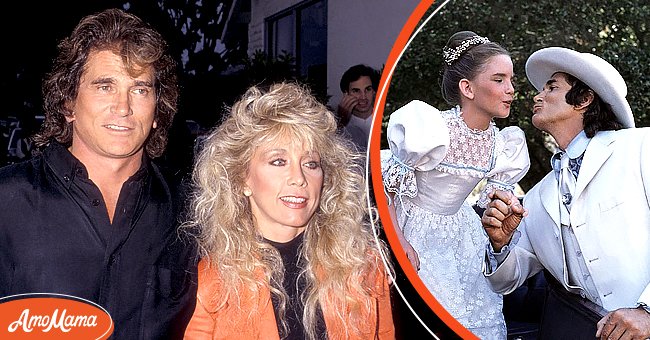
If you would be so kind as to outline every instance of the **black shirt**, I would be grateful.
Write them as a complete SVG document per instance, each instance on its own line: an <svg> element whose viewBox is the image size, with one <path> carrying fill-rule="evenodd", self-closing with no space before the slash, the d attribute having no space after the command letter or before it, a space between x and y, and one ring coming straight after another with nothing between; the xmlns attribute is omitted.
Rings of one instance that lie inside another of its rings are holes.
<svg viewBox="0 0 650 340"><path fill-rule="evenodd" d="M301 295L306 288L306 284L304 276L298 276L303 269L300 254L300 248L304 239L304 231L291 241L284 243L280 243L265 239L270 244L277 249L281 256L284 267L284 279L283 286L288 298L286 306L285 315L288 327L288 333L284 340L302 340L306 338L305 333L305 329L302 318L303 316L304 306L301 300ZM327 338L323 316L319 308L317 312L317 323L316 328L317 336L323 339ZM275 312L278 329L282 329L278 318L279 312L279 302L274 294L272 297L272 301Z"/></svg>
<svg viewBox="0 0 650 340"><path fill-rule="evenodd" d="M196 287L196 266L193 246L178 237L177 230L178 203L174 194L155 165L145 159L141 168L123 184L111 225L101 192L89 178L85 167L65 147L53 142L42 154L28 161L0 169L0 265L0 296L28 293L54 293L72 295L95 302L107 310L115 323L114 339L142 339L181 338L195 305Z"/></svg>

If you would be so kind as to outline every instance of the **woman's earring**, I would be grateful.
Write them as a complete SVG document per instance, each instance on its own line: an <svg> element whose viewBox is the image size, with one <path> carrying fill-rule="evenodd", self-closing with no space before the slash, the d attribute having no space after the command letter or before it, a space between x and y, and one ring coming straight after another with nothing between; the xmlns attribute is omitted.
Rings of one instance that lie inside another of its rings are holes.
<svg viewBox="0 0 650 340"><path fill-rule="evenodd" d="M245 188L243 192L245 196L249 197L250 196L252 195L252 190L249 188Z"/></svg>

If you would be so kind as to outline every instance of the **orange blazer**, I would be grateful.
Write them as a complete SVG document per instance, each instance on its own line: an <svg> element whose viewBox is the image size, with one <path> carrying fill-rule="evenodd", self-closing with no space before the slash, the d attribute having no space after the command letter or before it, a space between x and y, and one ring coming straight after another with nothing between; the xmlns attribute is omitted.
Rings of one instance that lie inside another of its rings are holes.
<svg viewBox="0 0 650 340"><path fill-rule="evenodd" d="M279 340L279 333L276 322L270 291L266 290L259 293L257 299L241 299L242 308L228 304L220 309L211 298L220 287L222 283L216 270L207 266L207 261L201 259L199 266L197 301L194 313L185 331L185 339L260 339ZM389 285L386 273L382 268L376 279L378 295L373 300L374 307L361 327L362 334L345 334L345 325L349 320L341 320L324 308L323 312L328 338L333 340L344 339L348 340L356 339L360 340L377 339L395 339L395 331L392 316ZM249 315L251 309L258 311Z"/></svg>

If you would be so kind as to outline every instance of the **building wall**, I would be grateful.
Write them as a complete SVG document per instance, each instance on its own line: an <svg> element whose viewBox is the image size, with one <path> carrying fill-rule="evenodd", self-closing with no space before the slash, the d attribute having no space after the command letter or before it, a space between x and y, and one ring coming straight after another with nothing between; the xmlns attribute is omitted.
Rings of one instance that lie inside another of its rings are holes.
<svg viewBox="0 0 650 340"><path fill-rule="evenodd" d="M249 26L249 33L248 54L251 55L256 51L265 49L264 20L268 17L303 1L304 0L251 0L251 20Z"/></svg>
<svg viewBox="0 0 650 340"><path fill-rule="evenodd" d="M399 33L410 15L420 2L419 0L328 0L328 50L327 54L328 66L328 92L331 96L329 105L335 109L342 96L339 85L342 74L351 66L362 63L378 69L382 68Z"/></svg>
<svg viewBox="0 0 650 340"><path fill-rule="evenodd" d="M340 78L347 68L356 64L363 63L378 69L382 68L396 39L407 19L418 4L420 0L328 0L328 25L327 78L328 94L331 95L330 106L335 108L340 100L342 95L339 86ZM301 0L251 0L251 21L249 25L249 40L248 51L250 55L257 50L264 50L264 19L285 9L303 1Z"/></svg>

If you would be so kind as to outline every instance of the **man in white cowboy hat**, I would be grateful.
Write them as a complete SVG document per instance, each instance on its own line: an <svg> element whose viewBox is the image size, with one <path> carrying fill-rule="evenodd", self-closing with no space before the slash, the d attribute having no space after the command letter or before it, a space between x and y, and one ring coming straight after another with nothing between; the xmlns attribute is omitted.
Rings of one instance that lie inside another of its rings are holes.
<svg viewBox="0 0 650 340"><path fill-rule="evenodd" d="M644 339L650 337L650 221L650 128L635 128L633 115L626 99L627 89L624 79L614 67L600 57L559 47L548 47L533 53L526 62L526 73L529 80L539 92L534 98L532 122L539 129L552 135L561 150L552 159L554 169L527 193L522 207L517 199L504 192L495 192L481 220L490 239L483 272L496 292L507 294L519 286L530 276L545 268L566 290L605 308L607 314L595 324L597 338Z"/></svg>

